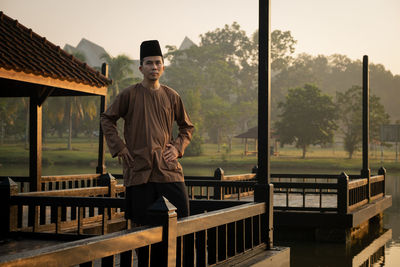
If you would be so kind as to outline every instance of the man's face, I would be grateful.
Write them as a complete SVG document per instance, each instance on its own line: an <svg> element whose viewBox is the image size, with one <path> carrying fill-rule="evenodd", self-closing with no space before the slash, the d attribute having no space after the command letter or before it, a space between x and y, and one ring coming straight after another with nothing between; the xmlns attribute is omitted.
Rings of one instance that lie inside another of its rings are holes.
<svg viewBox="0 0 400 267"><path fill-rule="evenodd" d="M145 79L152 81L154 81L158 80L161 76L164 70L164 66L162 57L160 56L151 56L143 58L143 64L139 68L143 75Z"/></svg>

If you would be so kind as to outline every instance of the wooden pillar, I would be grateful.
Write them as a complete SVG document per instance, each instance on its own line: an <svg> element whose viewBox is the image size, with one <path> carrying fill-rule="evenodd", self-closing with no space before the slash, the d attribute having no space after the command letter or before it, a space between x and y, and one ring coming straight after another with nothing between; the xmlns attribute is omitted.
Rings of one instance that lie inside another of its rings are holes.
<svg viewBox="0 0 400 267"><path fill-rule="evenodd" d="M29 158L29 162L30 190L31 192L40 190L40 181L42 173L42 107L40 103L39 99L37 95L30 96L29 115L29 120L30 138L29 145L30 149Z"/></svg>
<svg viewBox="0 0 400 267"><path fill-rule="evenodd" d="M10 202L12 196L18 195L18 186L11 178L7 178L0 182L0 211L2 215L2 219L0 221L0 238L3 238L9 234L9 232L17 230L17 206L11 206Z"/></svg>
<svg viewBox="0 0 400 267"><path fill-rule="evenodd" d="M160 266L171 267L176 266L176 250L177 228L177 218L176 207L169 202L165 197L160 197L148 210L148 219L151 225L163 225L163 233L162 242L159 244L152 245L151 254L151 267Z"/></svg>
<svg viewBox="0 0 400 267"><path fill-rule="evenodd" d="M339 179L338 180L338 186L337 203L338 213L341 214L347 214L349 205L349 178L347 174L343 172L342 172Z"/></svg>
<svg viewBox="0 0 400 267"><path fill-rule="evenodd" d="M365 55L363 58L363 77L362 75L363 89L362 97L363 107L362 113L363 121L363 144L362 148L363 166L361 172L361 176L368 179L368 184L367 189L368 201L370 201L371 195L370 173L369 162L369 73L368 60L368 56Z"/></svg>
<svg viewBox="0 0 400 267"><path fill-rule="evenodd" d="M223 200L224 198L225 192L225 188L219 186L215 186L214 189L214 199L219 200ZM224 170L221 168L217 168L214 172L214 177L216 181L220 181L224 180Z"/></svg>
<svg viewBox="0 0 400 267"><path fill-rule="evenodd" d="M104 134L102 130L101 124L99 121L99 139L98 160L98 164L96 168L96 173L104 174L106 173L105 156L105 139ZM106 107L106 96L101 96L100 111L99 118L100 114L104 112ZM108 77L108 65L105 63L103 63L101 73L106 77Z"/></svg>
<svg viewBox="0 0 400 267"><path fill-rule="evenodd" d="M385 197L386 192L385 194L386 177L386 169L383 167L381 167L378 171L378 175L383 175L384 177L384 179L382 185L382 192Z"/></svg>
<svg viewBox="0 0 400 267"><path fill-rule="evenodd" d="M258 83L258 160L257 183L255 187L255 193L254 200L257 202L265 202L266 204L265 222L262 224L261 229L262 233L265 237L264 241L269 249L273 246L273 212L273 205L272 201L273 187L270 183L270 156L269 152L270 120L270 105L271 101L270 74L270 46L271 41L270 34L270 15L271 5L270 0L259 0L259 48Z"/></svg>
<svg viewBox="0 0 400 267"><path fill-rule="evenodd" d="M258 191L255 197L258 201L264 201L268 199L265 190L266 186L270 181L270 166L268 149L269 145L270 117L270 1L260 0L259 3L259 56L258 79L258 170L257 177L258 185L263 185L263 191L265 192Z"/></svg>

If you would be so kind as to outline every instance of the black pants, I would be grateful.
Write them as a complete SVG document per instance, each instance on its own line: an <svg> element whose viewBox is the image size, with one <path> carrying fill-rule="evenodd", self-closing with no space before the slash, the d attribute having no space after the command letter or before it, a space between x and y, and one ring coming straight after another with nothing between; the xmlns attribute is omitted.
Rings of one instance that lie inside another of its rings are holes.
<svg viewBox="0 0 400 267"><path fill-rule="evenodd" d="M147 210L159 197L163 196L169 200L177 209L178 218L186 217L189 216L189 200L187 191L184 182L164 183L154 183L151 182L135 186L126 187L126 208L125 215L126 219L131 219L134 224L141 225L149 224L146 214ZM153 244L151 250L151 266L161 267L165 264L160 257L163 249L160 244ZM147 248L140 248L137 250L138 262L138 266L148 266L147 262L149 258L149 252ZM184 262L183 266L187 266L185 255L184 258ZM186 242L185 237L184 239L184 245Z"/></svg>
<svg viewBox="0 0 400 267"><path fill-rule="evenodd" d="M149 182L150 183L126 187L126 208L125 215L126 219L131 219L135 224L142 225L147 224L146 214L147 210L159 197L163 196L168 199L170 203L174 205L177 209L178 218L186 217L189 216L189 200L187 191L184 182L160 183Z"/></svg>

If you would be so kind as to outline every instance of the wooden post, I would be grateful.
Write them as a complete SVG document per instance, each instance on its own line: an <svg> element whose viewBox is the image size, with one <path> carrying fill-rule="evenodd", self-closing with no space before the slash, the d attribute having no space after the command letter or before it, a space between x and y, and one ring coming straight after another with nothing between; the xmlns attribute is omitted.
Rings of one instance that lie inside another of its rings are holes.
<svg viewBox="0 0 400 267"><path fill-rule="evenodd" d="M116 195L116 188L117 180L109 173L105 173L107 174L102 175L99 177L97 185L100 186L108 186L108 192L107 196L110 197L115 197ZM106 221L109 217L109 219L113 219L116 213L115 208L107 208L109 209L104 209L105 215L104 213L104 218Z"/></svg>
<svg viewBox="0 0 400 267"><path fill-rule="evenodd" d="M363 72L362 76L363 88L363 93L362 97L363 105L362 113L363 119L363 146L362 150L363 160L363 167L361 171L361 176L368 179L367 194L368 198L368 202L370 202L371 198L370 168L369 167L369 73L368 60L368 56L364 55L363 60Z"/></svg>
<svg viewBox="0 0 400 267"><path fill-rule="evenodd" d="M386 169L383 167L381 167L378 171L378 175L383 175L384 177L382 188L383 196L385 196L385 191L386 175Z"/></svg>
<svg viewBox="0 0 400 267"><path fill-rule="evenodd" d="M349 205L349 178L347 174L343 172L342 172L339 179L338 180L337 199L337 203L338 213L341 214L347 214Z"/></svg>
<svg viewBox="0 0 400 267"><path fill-rule="evenodd" d="M177 228L177 218L176 207L171 204L165 197L160 197L148 210L148 220L151 225L163 225L163 240L159 246L156 244L152 246L151 253L151 267L158 266L172 267L176 265L176 250Z"/></svg>
<svg viewBox="0 0 400 267"><path fill-rule="evenodd" d="M257 183L255 187L254 200L257 202L265 202L267 208L265 221L261 226L262 236L268 235L264 240L266 243L268 249L272 247L273 241L272 228L271 223L273 219L271 211L273 208L271 200L273 192L273 187L269 186L270 182L270 155L269 151L270 135L270 127L271 79L270 59L271 55L270 46L271 45L270 30L271 22L270 24L271 15L270 17L271 4L269 0L259 0L259 30L258 85L258 162Z"/></svg>
<svg viewBox="0 0 400 267"><path fill-rule="evenodd" d="M214 199L219 200L225 199L224 198L224 188L223 188L219 186L215 186L214 189ZM224 180L224 170L221 168L217 168L214 172L214 176L215 180L220 181Z"/></svg>
<svg viewBox="0 0 400 267"><path fill-rule="evenodd" d="M98 160L98 164L96 168L96 173L104 174L106 172L105 157L105 139L100 122L99 123L99 139ZM100 110L100 114L99 115L105 111L106 105L106 96L101 96ZM103 63L101 73L102 71L103 76L108 77L108 65L105 63Z"/></svg>
<svg viewBox="0 0 400 267"><path fill-rule="evenodd" d="M42 171L42 108L39 104L39 99L37 95L32 95L30 97L30 101L29 110L30 108L29 121L30 136L29 147L30 147L29 161L30 169L29 167L30 185L30 190L31 192L40 190L40 182Z"/></svg>
<svg viewBox="0 0 400 267"><path fill-rule="evenodd" d="M18 186L11 178L7 178L0 182L0 212L3 217L0 221L0 237L6 236L9 232L17 229L17 207L10 204L11 196L18 195Z"/></svg>

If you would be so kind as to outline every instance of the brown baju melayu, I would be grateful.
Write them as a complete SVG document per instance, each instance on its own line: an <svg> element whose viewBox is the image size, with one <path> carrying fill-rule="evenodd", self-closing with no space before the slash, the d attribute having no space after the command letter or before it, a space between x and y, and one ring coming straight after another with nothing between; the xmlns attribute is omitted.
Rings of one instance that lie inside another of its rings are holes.
<svg viewBox="0 0 400 267"><path fill-rule="evenodd" d="M125 89L118 95L114 101L101 116L101 123L107 142L110 152L114 157L126 146L133 158L133 166L129 167L125 162L123 166L124 186L131 186L143 184L150 182L160 183L179 182L184 182L182 168L178 161L166 162L162 156L167 144L172 144L177 150L181 158L187 145L189 144L194 127L189 118L186 112L180 97L174 90L162 84L159 89L155 90L144 88L140 82ZM124 135L125 143L118 135L116 124L117 120L124 117ZM177 138L173 139L172 132L173 122L176 121L179 128L179 133Z"/></svg>

